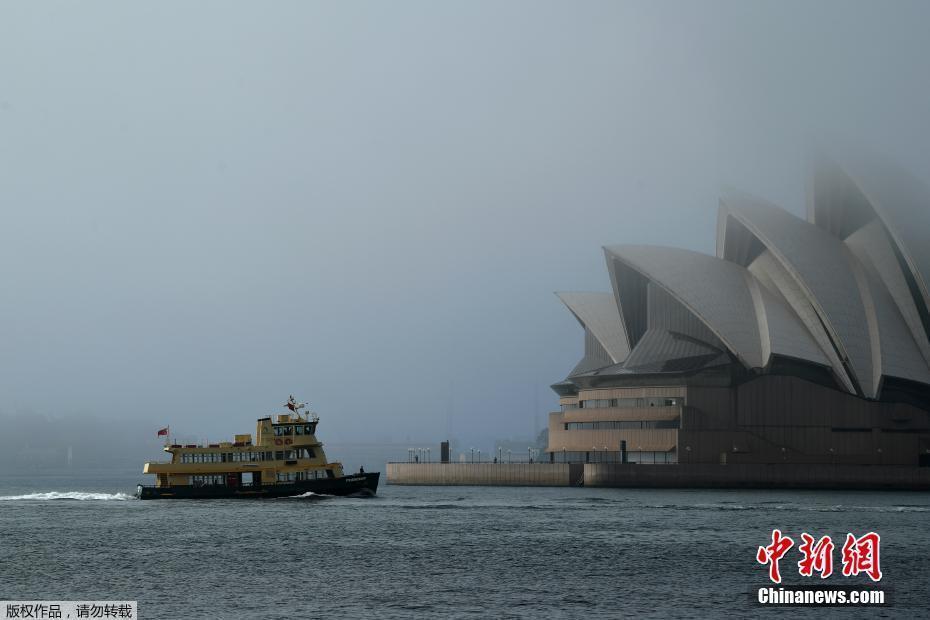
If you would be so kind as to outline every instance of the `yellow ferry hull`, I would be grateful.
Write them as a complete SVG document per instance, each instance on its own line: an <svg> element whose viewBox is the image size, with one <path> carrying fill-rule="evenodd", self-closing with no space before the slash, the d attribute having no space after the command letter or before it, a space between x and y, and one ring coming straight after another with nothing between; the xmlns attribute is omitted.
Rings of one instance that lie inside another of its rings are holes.
<svg viewBox="0 0 930 620"><path fill-rule="evenodd" d="M311 493L318 495L353 496L371 496L376 494L380 472L355 474L339 477L300 481L284 484L231 486L217 485L191 486L187 485L167 486L150 486L138 485L135 496L139 499L234 499L295 497Z"/></svg>

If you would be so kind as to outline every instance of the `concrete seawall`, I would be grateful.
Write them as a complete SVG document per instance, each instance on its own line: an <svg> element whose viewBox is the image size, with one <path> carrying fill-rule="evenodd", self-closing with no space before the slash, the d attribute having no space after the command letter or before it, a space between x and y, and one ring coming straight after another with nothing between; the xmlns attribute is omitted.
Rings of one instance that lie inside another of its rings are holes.
<svg viewBox="0 0 930 620"><path fill-rule="evenodd" d="M706 488L876 489L930 490L930 468L867 465L793 464L739 464L717 465L711 464L671 465L584 464L584 485L600 487Z"/></svg>
<svg viewBox="0 0 930 620"><path fill-rule="evenodd" d="M658 488L757 488L930 490L930 468L867 465L741 464L646 465L620 464L556 464L432 463L426 464L404 463L387 463L387 483L399 485L552 486L631 487Z"/></svg>
<svg viewBox="0 0 930 620"><path fill-rule="evenodd" d="M572 471L579 480L582 473L582 465L540 463L536 464L454 463L387 463L387 480L389 484L406 485L473 485L496 486L570 486Z"/></svg>

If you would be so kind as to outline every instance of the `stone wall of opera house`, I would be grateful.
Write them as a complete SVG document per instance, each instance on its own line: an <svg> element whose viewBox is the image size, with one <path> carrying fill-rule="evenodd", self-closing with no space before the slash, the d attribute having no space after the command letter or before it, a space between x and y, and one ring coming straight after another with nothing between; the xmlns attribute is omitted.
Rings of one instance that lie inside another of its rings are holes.
<svg viewBox="0 0 930 620"><path fill-rule="evenodd" d="M575 396L561 397L562 411L550 413L548 457L551 462L615 463L624 462L679 464L801 464L918 466L930 464L930 422L928 413L912 405L864 399L793 376L764 375L735 386L688 385L583 389Z"/></svg>

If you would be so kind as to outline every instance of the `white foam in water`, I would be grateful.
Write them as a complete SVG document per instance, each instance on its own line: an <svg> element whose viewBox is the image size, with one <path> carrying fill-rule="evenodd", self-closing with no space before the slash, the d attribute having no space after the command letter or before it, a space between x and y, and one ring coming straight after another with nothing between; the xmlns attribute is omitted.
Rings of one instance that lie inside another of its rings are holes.
<svg viewBox="0 0 930 620"><path fill-rule="evenodd" d="M76 492L45 492L11 496L0 496L0 501L7 500L80 500L117 501L123 501L136 499L132 496L124 493L114 493Z"/></svg>

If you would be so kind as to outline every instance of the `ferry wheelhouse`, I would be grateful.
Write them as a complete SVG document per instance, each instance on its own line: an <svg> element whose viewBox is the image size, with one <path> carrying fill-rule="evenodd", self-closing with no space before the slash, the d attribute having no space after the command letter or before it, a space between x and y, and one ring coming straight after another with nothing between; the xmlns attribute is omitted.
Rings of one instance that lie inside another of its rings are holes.
<svg viewBox="0 0 930 620"><path fill-rule="evenodd" d="M141 499L173 499L292 497L308 493L331 495L372 495L376 492L380 474L360 472L346 475L340 462L327 462L322 443L315 437L319 418L314 413L301 414L305 405L299 404L291 397L287 403L288 413L257 419L255 438L248 434L235 435L234 441L203 445L193 444L183 445L167 442L164 449L171 457L170 461L145 463L143 473L155 475L155 486L138 485L136 495Z"/></svg>

